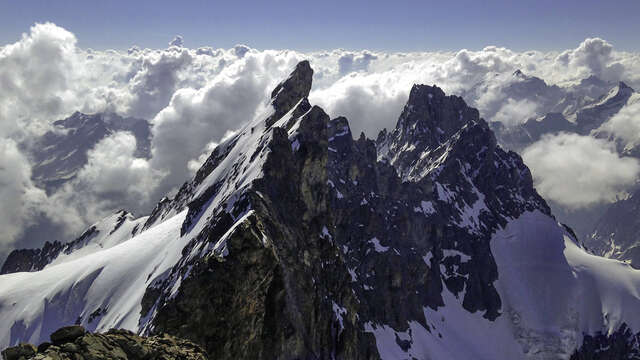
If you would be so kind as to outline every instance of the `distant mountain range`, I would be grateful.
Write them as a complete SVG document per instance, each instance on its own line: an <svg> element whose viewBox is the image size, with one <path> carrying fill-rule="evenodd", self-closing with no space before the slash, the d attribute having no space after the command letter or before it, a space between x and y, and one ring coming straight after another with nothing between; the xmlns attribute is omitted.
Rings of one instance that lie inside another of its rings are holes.
<svg viewBox="0 0 640 360"><path fill-rule="evenodd" d="M346 117L331 119L321 108L308 103L313 71L306 60L272 91L267 112L216 147L194 177L172 197L162 199L149 216L136 219L123 210L89 228L75 241L11 254L0 277L0 345L6 346L25 341L40 343L59 326L76 323L93 332L122 327L146 335L167 333L196 342L214 359L610 359L638 358L640 273L626 263L594 255L568 226L558 223L544 199L536 192L530 171L516 152L504 149L486 121L460 97L447 95L437 86L414 85L394 129L383 130L375 140L353 135ZM591 98L591 91L601 83L591 77L582 83L585 97L550 106L581 133L595 129L629 91L619 85L607 90L605 97ZM542 93L556 90L518 72L514 75ZM539 134L552 132L542 123Z"/></svg>
<svg viewBox="0 0 640 360"><path fill-rule="evenodd" d="M633 94L639 95L623 82L616 83L607 83L594 76L584 79L580 83L566 87L559 87L555 85L547 85L542 79L532 76L527 76L518 69L509 80L495 80L499 85L493 84L491 79L477 84L470 90L463 92L463 98L478 99L483 92L492 91L499 91L508 99L519 101L525 100L537 105L534 115L528 118L514 119L513 124L508 124L498 121L490 121L491 126L502 145L515 151L519 151L538 140L544 135L562 132L577 133L582 135L597 134L603 132L599 128L626 105ZM493 114L484 114L491 120Z"/></svg>
<svg viewBox="0 0 640 360"><path fill-rule="evenodd" d="M616 145L618 153L622 156L630 156L640 159L640 144L624 140L612 134L603 125L626 106L640 102L640 94L623 82L615 83L608 83L594 76L584 79L575 85L564 87L546 84L544 80L533 76L529 76L518 70L509 77L504 74L489 78L463 93L465 98L477 99L486 91L500 91L505 98L520 101L525 100L538 105L535 116L524 119L516 119L511 124L495 121L489 122L500 144L509 149L520 152L544 136L563 132L608 139L612 140ZM640 229L634 219L640 218L640 189L631 189L632 196L620 200L609 206L604 205L583 209L566 209L558 204L551 204L557 216L571 223L587 247L599 255L627 261L640 268L640 256L636 250L640 245L640 236L636 235Z"/></svg>

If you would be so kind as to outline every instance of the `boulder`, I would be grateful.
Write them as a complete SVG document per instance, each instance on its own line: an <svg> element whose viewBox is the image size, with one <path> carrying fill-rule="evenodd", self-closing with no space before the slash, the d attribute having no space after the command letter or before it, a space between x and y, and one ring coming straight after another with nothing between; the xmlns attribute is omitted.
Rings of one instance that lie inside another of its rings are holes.
<svg viewBox="0 0 640 360"><path fill-rule="evenodd" d="M60 345L66 343L75 341L78 338L82 336L86 333L85 329L81 326L77 325L67 326L59 329L50 335L51 340L53 344Z"/></svg>
<svg viewBox="0 0 640 360"><path fill-rule="evenodd" d="M8 348L2 351L2 356L4 360L17 360L28 359L36 354L36 349L34 345L25 343L23 343L16 346Z"/></svg>

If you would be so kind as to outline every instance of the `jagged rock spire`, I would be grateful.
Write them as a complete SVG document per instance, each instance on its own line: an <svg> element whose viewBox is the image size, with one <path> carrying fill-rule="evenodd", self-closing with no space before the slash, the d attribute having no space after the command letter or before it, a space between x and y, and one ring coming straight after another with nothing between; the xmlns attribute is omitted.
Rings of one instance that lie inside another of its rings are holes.
<svg viewBox="0 0 640 360"><path fill-rule="evenodd" d="M313 71L308 61L305 60L298 63L293 71L288 78L277 85L272 92L271 97L271 102L276 112L266 120L267 126L270 126L288 112L301 100L308 97L312 84Z"/></svg>
<svg viewBox="0 0 640 360"><path fill-rule="evenodd" d="M393 165L398 161L402 163L408 162L400 167L410 166L415 157L429 149L434 149L440 146L469 123L477 123L481 121L477 110L468 106L461 97L445 95L444 91L437 86L419 85L414 85L410 92L409 98L399 118L395 129L387 133L381 132L376 141L379 159L388 159Z"/></svg>
<svg viewBox="0 0 640 360"><path fill-rule="evenodd" d="M470 122L479 120L479 114L477 110L469 107L460 96L446 96L443 90L436 86L420 85L414 85L411 90L409 98L398 121L396 129L404 133L408 131L415 132L426 132L431 134L433 138L449 137L460 129L466 124Z"/></svg>

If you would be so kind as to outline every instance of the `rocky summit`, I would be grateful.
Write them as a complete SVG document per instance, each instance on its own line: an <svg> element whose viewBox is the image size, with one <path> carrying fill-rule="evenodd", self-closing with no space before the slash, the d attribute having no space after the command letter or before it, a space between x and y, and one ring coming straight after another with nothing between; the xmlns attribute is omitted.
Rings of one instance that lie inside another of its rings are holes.
<svg viewBox="0 0 640 360"><path fill-rule="evenodd" d="M147 337L141 337L128 330L110 330L102 334L87 333L82 326L68 326L59 329L51 334L51 342L44 342L37 346L25 343L5 349L2 354L4 360L80 360L84 359L93 360L206 360L207 356L203 349L191 342L166 335Z"/></svg>
<svg viewBox="0 0 640 360"><path fill-rule="evenodd" d="M80 340L89 337L103 344L117 336L145 350L165 340L178 345L180 341L159 333L186 339L202 347L211 359L600 359L634 357L640 322L639 312L640 275L625 263L591 255L577 240L570 227L557 223L544 199L534 189L531 173L517 153L502 149L487 123L460 97L447 95L437 86L415 85L394 129L382 131L376 139L353 135L347 118L330 116L308 100L314 72L307 61L298 64L289 77L273 89L264 113L247 122L235 135L218 145L192 179L171 196L161 200L149 216L137 219L123 211L95 225L70 245L16 253L0 278L0 321L7 325L0 333L0 343L15 353L36 351L21 341L41 342L61 325L76 324L99 334L77 336L73 346L82 347ZM194 346L192 356L202 356ZM123 328L134 333L108 329Z"/></svg>

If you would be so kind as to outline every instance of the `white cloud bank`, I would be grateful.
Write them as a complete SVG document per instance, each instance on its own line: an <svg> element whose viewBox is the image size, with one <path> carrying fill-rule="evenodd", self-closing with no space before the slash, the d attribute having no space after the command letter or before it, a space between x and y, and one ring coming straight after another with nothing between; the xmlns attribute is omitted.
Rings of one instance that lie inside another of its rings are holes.
<svg viewBox="0 0 640 360"><path fill-rule="evenodd" d="M600 129L613 135L617 138L622 139L624 143L632 146L640 144L640 94L633 94L630 98L625 106L621 110L602 125Z"/></svg>
<svg viewBox="0 0 640 360"><path fill-rule="evenodd" d="M101 51L79 48L74 34L51 23L35 25L16 42L0 47L0 140L3 152L0 179L3 204L15 204L16 212L1 211L0 222L4 229L0 243L9 245L23 236L25 227L34 221L36 213L72 233L114 210L124 207L136 212L147 212L157 199L189 178L217 142L259 111L273 86L287 75L299 60L309 59L315 72L311 101L321 106L332 116L346 115L355 133L362 131L373 138L382 127L393 128L413 83L437 84L448 93L461 94L486 117L515 122L538 111L539 104L524 99L510 99L503 90L517 80L510 74L517 69L562 86L576 82L594 73L607 81L623 80L632 86L640 86L640 54L614 51L612 45L601 39L587 39L576 48L562 52L516 51L491 45L479 51L394 53L337 50L303 53L291 50L257 50L241 44L230 49L186 48L184 38L176 36L166 49L144 49L134 46L127 51ZM118 132L99 143L89 155L89 162L76 179L49 196L30 183L30 163L17 145L29 146L30 140L50 129L53 121L67 117L75 111L90 113L106 110L150 120L153 126L152 159L134 159L135 138ZM62 208L63 219L49 208ZM473 88L480 82L490 84L483 88ZM550 143L553 150L567 146Z"/></svg>
<svg viewBox="0 0 640 360"><path fill-rule="evenodd" d="M586 207L594 204L611 201L624 190L637 180L640 169L640 165L635 158L625 157L620 157L617 153L613 144L605 140L574 134L561 133L557 135L547 135L524 150L522 154L525 163L531 168L537 189L543 197L573 209Z"/></svg>

